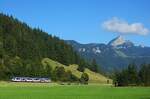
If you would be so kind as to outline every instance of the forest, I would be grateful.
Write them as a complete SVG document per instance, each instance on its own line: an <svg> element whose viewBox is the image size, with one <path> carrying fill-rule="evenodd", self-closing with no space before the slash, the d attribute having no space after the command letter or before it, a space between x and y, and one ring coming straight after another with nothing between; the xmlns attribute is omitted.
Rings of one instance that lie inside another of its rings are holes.
<svg viewBox="0 0 150 99"><path fill-rule="evenodd" d="M3 80L7 80L14 76L30 76L30 77L34 76L43 77L48 77L53 75L51 74L58 74L57 77L52 77L55 81L59 78L61 79L58 79L66 82L67 78L63 78L59 77L59 76L60 72L64 72L64 68L56 68L55 71L51 71L50 65L45 67L41 64L41 60L44 58L49 58L55 61L57 61L63 64L68 66L70 64L78 64L79 66L78 70L82 71L83 72L85 67L89 68L96 71L97 65L92 65L77 54L70 45L66 44L65 41L55 36L53 36L45 32L38 28L33 28L29 27L26 23L20 21L12 16L6 15L2 13L0 15L0 79ZM72 80L76 80L76 77L73 77L70 72L64 73L64 75L69 74L72 79ZM51 73L54 72L56 73Z"/></svg>
<svg viewBox="0 0 150 99"><path fill-rule="evenodd" d="M134 63L133 64L129 64L128 68L124 69L120 71L116 71L114 75L114 79L113 82L114 80L114 85L117 86L150 86L150 64L142 64L139 69L137 67Z"/></svg>

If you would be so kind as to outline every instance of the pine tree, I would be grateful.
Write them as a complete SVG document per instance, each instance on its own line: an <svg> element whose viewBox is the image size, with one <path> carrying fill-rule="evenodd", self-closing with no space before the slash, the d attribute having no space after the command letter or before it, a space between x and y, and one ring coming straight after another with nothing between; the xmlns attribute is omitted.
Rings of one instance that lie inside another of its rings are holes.
<svg viewBox="0 0 150 99"><path fill-rule="evenodd" d="M93 71L98 72L98 67L97 63L95 59L93 59L92 62L92 66L91 66Z"/></svg>

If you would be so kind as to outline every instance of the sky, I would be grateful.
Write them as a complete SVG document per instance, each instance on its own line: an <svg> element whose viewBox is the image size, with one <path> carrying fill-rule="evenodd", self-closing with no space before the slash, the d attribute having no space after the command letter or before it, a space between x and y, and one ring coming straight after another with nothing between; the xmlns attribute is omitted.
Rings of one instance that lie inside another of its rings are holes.
<svg viewBox="0 0 150 99"><path fill-rule="evenodd" d="M150 11L149 13L150 7L150 0L0 0L0 12L11 15L28 24L29 26L34 27L38 27L42 29L44 31L50 34L55 35L61 38L61 39L70 40L75 40L81 43L107 43L114 38L120 35L122 35L125 39L130 40L136 44L140 44L148 46L150 46Z"/></svg>

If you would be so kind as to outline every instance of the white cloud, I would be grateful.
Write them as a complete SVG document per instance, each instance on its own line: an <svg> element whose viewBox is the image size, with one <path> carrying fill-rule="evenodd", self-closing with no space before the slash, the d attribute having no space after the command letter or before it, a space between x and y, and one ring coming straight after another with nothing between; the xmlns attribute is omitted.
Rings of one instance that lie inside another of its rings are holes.
<svg viewBox="0 0 150 99"><path fill-rule="evenodd" d="M143 35L147 35L150 31L150 30L144 27L142 23L134 23L130 24L127 22L119 19L115 17L111 19L104 22L102 25L105 30L112 32L116 32L122 34L134 34Z"/></svg>

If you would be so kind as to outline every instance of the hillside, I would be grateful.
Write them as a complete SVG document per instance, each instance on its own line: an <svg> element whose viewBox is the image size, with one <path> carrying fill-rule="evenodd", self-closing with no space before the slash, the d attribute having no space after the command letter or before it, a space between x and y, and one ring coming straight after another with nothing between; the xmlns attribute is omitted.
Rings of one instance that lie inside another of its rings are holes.
<svg viewBox="0 0 150 99"><path fill-rule="evenodd" d="M12 16L5 15L1 13L0 14L0 79L4 80L5 79L9 79L13 76L45 76L49 75L46 73L42 73L46 71L44 67L41 64L41 60L46 57L47 57L54 60L66 65L73 64L77 64L79 65L79 69L83 69L85 67L89 66L87 62L77 54L71 46L65 43L65 41L55 36L53 36L45 32L38 28L34 28L30 27L25 23L20 21Z"/></svg>
<svg viewBox="0 0 150 99"><path fill-rule="evenodd" d="M77 70L78 66L78 65L75 64L67 66L60 63L52 60L48 58L44 58L42 61L42 63L45 67L47 64L50 66L54 69L55 68L58 66L60 66L61 68L61 66L65 68L66 71L69 70L71 71L73 75L78 76L76 77L80 78L82 74L83 73ZM96 83L102 83L106 84L107 82L108 79L111 84L112 82L112 80L107 78L104 76L98 73L96 73L92 71L87 68L86 67L84 72L88 74L89 76L89 82Z"/></svg>

